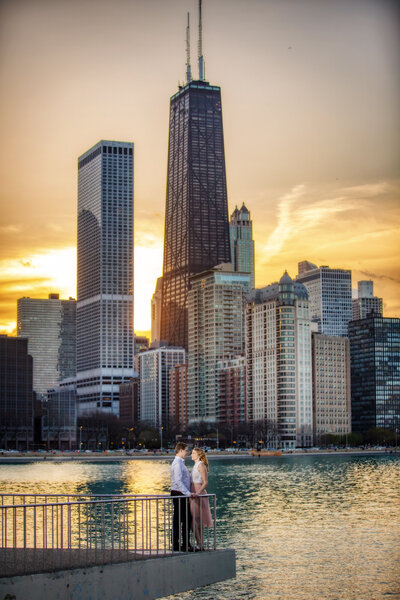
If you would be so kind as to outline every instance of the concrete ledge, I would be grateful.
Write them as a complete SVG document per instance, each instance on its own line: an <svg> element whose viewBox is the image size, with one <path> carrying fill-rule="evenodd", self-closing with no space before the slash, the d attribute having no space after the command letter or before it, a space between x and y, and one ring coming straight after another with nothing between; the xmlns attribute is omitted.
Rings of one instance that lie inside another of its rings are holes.
<svg viewBox="0 0 400 600"><path fill-rule="evenodd" d="M46 598L54 600L123 600L150 600L182 592L228 579L236 577L236 566L235 551L231 549L187 554L178 554L167 557L98 566L82 569L73 569L55 572L6 578L0 579L0 600L42 600Z"/></svg>

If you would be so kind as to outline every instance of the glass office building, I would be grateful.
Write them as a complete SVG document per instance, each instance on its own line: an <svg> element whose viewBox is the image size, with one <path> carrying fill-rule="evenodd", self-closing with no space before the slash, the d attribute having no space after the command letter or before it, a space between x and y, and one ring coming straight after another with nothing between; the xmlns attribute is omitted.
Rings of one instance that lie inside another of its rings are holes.
<svg viewBox="0 0 400 600"><path fill-rule="evenodd" d="M358 281L358 296L352 302L352 319L357 320L364 319L372 312L383 317L383 299L373 295L373 283L372 279L367 281Z"/></svg>
<svg viewBox="0 0 400 600"><path fill-rule="evenodd" d="M327 266L318 267L307 261L302 261L299 265L297 281L305 285L308 292L311 321L317 324L319 333L334 336L348 336L348 324L352 317L352 293L351 270L339 269L332 269Z"/></svg>
<svg viewBox="0 0 400 600"><path fill-rule="evenodd" d="M140 420L160 429L167 426L170 413L170 375L171 371L175 366L185 363L185 350L182 348L168 347L162 347L143 352L138 355L140 379Z"/></svg>
<svg viewBox="0 0 400 600"><path fill-rule="evenodd" d="M351 374L351 396L352 430L358 432L365 432L374 427L395 430L399 430L400 424L400 318L385 318L379 315L371 315L366 318L350 322L349 327Z"/></svg>
<svg viewBox="0 0 400 600"><path fill-rule="evenodd" d="M10 448L14 449L19 448L28 449L33 440L33 398L32 375L32 356L28 354L28 340L24 338L9 337L5 335L0 335L0 447L6 449Z"/></svg>
<svg viewBox="0 0 400 600"><path fill-rule="evenodd" d="M164 251L161 329L160 338L175 346L188 347L188 301L189 279L191 275L204 271L220 263L230 262L230 245L221 98L220 88L202 80L190 81L170 99L170 117Z"/></svg>
<svg viewBox="0 0 400 600"><path fill-rule="evenodd" d="M47 398L44 404L44 416L42 422L42 440L46 443L47 448L54 447L62 450L66 449L70 450L76 446L77 418L76 395L76 388L74 378L71 379L69 384L66 380L59 386L48 390L47 394Z"/></svg>
<svg viewBox="0 0 400 600"><path fill-rule="evenodd" d="M134 377L133 288L133 143L102 140L78 158L78 287L77 310L77 388L78 414L100 409L119 414L119 384Z"/></svg>
<svg viewBox="0 0 400 600"><path fill-rule="evenodd" d="M28 351L33 359L33 388L37 395L38 399L44 399L48 389L57 385L61 380L75 376L76 372L76 300L71 298L67 300L60 300L58 294L49 294L48 299L39 299L26 297L18 299L17 306L17 326L18 336L28 337Z"/></svg>

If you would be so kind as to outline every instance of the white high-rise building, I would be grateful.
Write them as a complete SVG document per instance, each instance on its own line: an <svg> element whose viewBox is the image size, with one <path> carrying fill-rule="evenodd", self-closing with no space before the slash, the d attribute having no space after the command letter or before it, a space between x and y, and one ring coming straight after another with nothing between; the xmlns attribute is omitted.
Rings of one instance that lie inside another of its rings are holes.
<svg viewBox="0 0 400 600"><path fill-rule="evenodd" d="M327 266L318 267L307 261L299 262L296 280L304 285L308 291L310 315L311 321L317 324L319 333L336 336L348 336L348 324L352 317L352 295L351 270L339 269L332 269Z"/></svg>
<svg viewBox="0 0 400 600"><path fill-rule="evenodd" d="M373 295L373 281L369 280L367 281L358 281L358 297L352 301L352 316L353 320L365 319L371 312L378 316L383 316L383 299Z"/></svg>
<svg viewBox="0 0 400 600"><path fill-rule="evenodd" d="M225 263L192 277L188 300L189 338L188 363L188 423L202 420L214 423L219 421L218 374L217 365L218 361L234 357L244 352L245 339L244 328L244 298L250 287L250 274L233 272L231 263Z"/></svg>
<svg viewBox="0 0 400 600"><path fill-rule="evenodd" d="M49 294L48 299L40 299L24 297L17 300L17 326L18 336L28 338L28 351L33 359L33 388L39 398L44 399L48 389L56 386L62 379L74 377L76 372L76 300L71 298L67 300L60 300L58 294Z"/></svg>
<svg viewBox="0 0 400 600"><path fill-rule="evenodd" d="M140 420L160 429L167 424L170 412L169 400L170 388L170 374L173 367L185 363L185 351L183 348L169 347L161 347L142 352L138 355L140 383Z"/></svg>
<svg viewBox="0 0 400 600"><path fill-rule="evenodd" d="M133 284L133 143L109 141L102 140L81 156L78 161L78 286L77 319L77 392L78 414L100 410L119 413L119 385L134 377Z"/></svg>
<svg viewBox="0 0 400 600"><path fill-rule="evenodd" d="M311 332L307 289L301 284L294 282L286 272L278 283L250 292L246 308L247 403L247 420L253 423L262 422L275 431L275 443L285 448L312 446L313 440L312 387L311 350Z"/></svg>
<svg viewBox="0 0 400 600"><path fill-rule="evenodd" d="M230 223L230 233L231 259L233 266L235 272L250 273L250 286L252 290L255 286L254 242L250 214L244 203L240 209L236 207L231 216Z"/></svg>

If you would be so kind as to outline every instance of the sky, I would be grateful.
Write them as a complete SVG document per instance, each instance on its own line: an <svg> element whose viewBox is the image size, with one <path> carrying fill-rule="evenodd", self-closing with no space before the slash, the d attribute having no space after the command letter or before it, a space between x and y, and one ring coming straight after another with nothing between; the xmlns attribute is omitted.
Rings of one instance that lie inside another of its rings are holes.
<svg viewBox="0 0 400 600"><path fill-rule="evenodd" d="M386 0L203 0L203 49L207 81L221 86L222 95L229 212L244 202L251 212L256 250L256 287L262 287L276 281L286 269L293 278L300 260L352 270L353 289L361 279L373 279L375 294L384 298L384 316L400 316L400 4ZM0 0L0 286L0 332L15 334L17 298L25 296L46 298L49 292L59 292L61 298L76 297L77 157L101 139L135 142L134 188L135 240L135 332L140 333L150 330L150 301L162 264L169 114L169 99L185 80L185 42L187 14L190 10L192 72L197 75L197 0Z"/></svg>

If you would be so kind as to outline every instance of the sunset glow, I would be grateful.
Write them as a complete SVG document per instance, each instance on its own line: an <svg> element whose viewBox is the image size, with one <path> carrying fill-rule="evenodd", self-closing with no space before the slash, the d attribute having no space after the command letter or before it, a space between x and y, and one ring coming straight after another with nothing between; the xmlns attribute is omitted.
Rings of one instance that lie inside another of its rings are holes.
<svg viewBox="0 0 400 600"><path fill-rule="evenodd" d="M300 260L352 270L354 289L360 279L374 279L375 294L384 298L384 316L400 316L400 180L400 107L398 7L394 2L355 0L339 3L316 0L268 0L233 0L203 1L203 42L207 80L221 86L223 110L229 213L244 202L251 212L256 249L256 286L261 287L277 280L286 268L293 278ZM169 106L169 99L185 76L185 35L186 11L197 12L196 0L96 1L96 15L91 0L74 3L22 0L4 0L0 5L0 119L3 143L0 148L0 332L15 333L17 298L25 296L46 298L49 292L59 293L61 298L76 297L76 247L77 157L101 139L134 141L135 332L150 330L150 300L162 268ZM101 54L94 60L91 48L98 48L101 39ZM195 57L196 34L193 29L191 56Z"/></svg>

